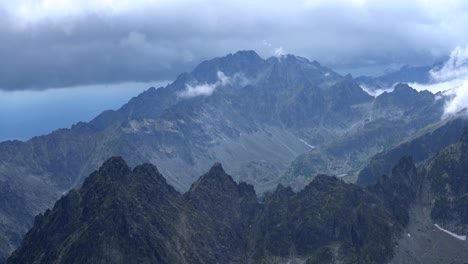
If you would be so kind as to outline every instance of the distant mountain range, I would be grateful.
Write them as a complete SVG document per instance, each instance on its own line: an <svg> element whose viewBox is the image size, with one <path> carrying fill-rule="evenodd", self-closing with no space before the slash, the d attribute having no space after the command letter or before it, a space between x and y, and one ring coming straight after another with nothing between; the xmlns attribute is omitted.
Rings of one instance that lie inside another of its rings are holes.
<svg viewBox="0 0 468 264"><path fill-rule="evenodd" d="M431 72L432 71L440 69L443 65L443 62L439 62L432 65L416 66L409 65L405 65L399 69L395 71L391 71L387 73L375 77L367 76L360 76L355 79L358 84L364 87L373 91L381 89L388 89L399 83L410 83L429 84L434 82Z"/></svg>
<svg viewBox="0 0 468 264"><path fill-rule="evenodd" d="M221 162L236 181L244 181L254 186L259 195L275 189L278 183L292 186L298 190L302 189L319 173L339 175L348 182L354 182L362 168L366 167L373 155L392 148L411 137L415 132L440 121L446 98L437 100L430 92L419 92L404 84L397 85L395 90L374 97L363 91L358 82L349 76L342 76L314 61L291 55L263 59L252 51L241 51L203 62L190 73L183 73L170 85L156 89L152 88L133 98L117 111L106 111L88 123L79 123L68 129L60 129L48 135L34 138L25 142L11 141L0 143L0 258L6 258L20 243L24 235L33 224L34 216L51 207L56 200L71 189L80 187L85 178L111 156L122 156L131 167L144 163L156 164L168 183L178 191L185 192L216 161Z"/></svg>

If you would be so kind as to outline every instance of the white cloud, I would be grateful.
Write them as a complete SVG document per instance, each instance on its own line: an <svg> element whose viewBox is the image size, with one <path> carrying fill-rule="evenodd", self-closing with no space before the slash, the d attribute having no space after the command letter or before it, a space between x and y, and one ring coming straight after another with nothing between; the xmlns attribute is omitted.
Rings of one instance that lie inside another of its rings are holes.
<svg viewBox="0 0 468 264"><path fill-rule="evenodd" d="M200 96L208 96L212 95L215 90L219 87L221 87L229 84L230 82L230 78L226 76L223 72L219 71L217 73L218 80L215 83L211 84L206 84L208 83L194 85L188 84L186 84L186 89L178 94L179 97L186 98L190 98Z"/></svg>
<svg viewBox="0 0 468 264"><path fill-rule="evenodd" d="M179 96L184 98L188 98L200 96L208 96L212 94L216 88L216 84L202 84L193 86L188 84L186 86L186 90L182 91L184 92L179 93Z"/></svg>
<svg viewBox="0 0 468 264"><path fill-rule="evenodd" d="M466 80L462 78L460 79L456 79L447 81L437 82L429 84L412 83L408 83L410 86L419 91L427 90L434 94L440 92L447 92L462 85L465 81Z"/></svg>
<svg viewBox="0 0 468 264"><path fill-rule="evenodd" d="M449 60L445 63L441 69L432 70L431 75L434 80L439 82L431 86L438 88L451 98L446 104L444 114L447 115L453 115L468 107L468 45L464 48L457 46L451 53Z"/></svg>
<svg viewBox="0 0 468 264"><path fill-rule="evenodd" d="M442 81L451 81L457 79L464 78L462 79L467 79L468 75L468 45L464 48L459 46L454 49L451 53L449 60L445 63L441 69L432 70L431 75L434 80L439 82Z"/></svg>
<svg viewBox="0 0 468 264"><path fill-rule="evenodd" d="M468 80L466 80L462 85L458 87L453 89L449 94L452 98L446 105L445 111L445 115L451 115L459 113L462 110L467 108L468 106Z"/></svg>
<svg viewBox="0 0 468 264"><path fill-rule="evenodd" d="M418 90L427 90L433 93L442 92L442 94L448 97L448 100L445 106L444 116L457 114L462 110L468 107L468 45L464 48L457 46L451 53L450 57L442 67L431 70L430 73L434 83L430 84L426 84L410 83L409 85Z"/></svg>

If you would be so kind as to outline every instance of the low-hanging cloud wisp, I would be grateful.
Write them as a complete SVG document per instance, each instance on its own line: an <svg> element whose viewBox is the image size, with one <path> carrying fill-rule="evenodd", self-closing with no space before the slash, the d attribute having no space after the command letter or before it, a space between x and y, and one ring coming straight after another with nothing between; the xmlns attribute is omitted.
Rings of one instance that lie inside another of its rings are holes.
<svg viewBox="0 0 468 264"><path fill-rule="evenodd" d="M212 95L215 90L219 87L220 87L224 86L230 83L230 78L225 75L222 71L218 71L217 74L218 79L215 83L211 84L206 83L194 85L188 84L186 84L186 89L178 94L179 97L186 98L190 98L200 96L208 96Z"/></svg>

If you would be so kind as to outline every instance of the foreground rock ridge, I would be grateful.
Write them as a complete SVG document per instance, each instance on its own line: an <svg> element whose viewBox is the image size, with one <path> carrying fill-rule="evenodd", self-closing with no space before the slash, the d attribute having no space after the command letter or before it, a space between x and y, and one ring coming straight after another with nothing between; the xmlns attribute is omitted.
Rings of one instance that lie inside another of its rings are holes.
<svg viewBox="0 0 468 264"><path fill-rule="evenodd" d="M344 182L334 177L320 175L302 191L295 193L288 187L278 186L275 191L266 195L263 203L258 202L253 186L243 183L236 183L223 169L218 162L194 183L188 192L181 194L168 184L156 167L150 164L139 165L132 170L121 157L112 157L103 164L100 169L89 176L79 190L72 190L58 201L52 209L36 217L34 226L27 234L21 245L5 263L260 263L270 263L301 260L310 263L384 263L392 257L394 246L402 230L407 223L405 197L401 198L390 191L383 193L379 188L393 184L412 185L415 168L410 159L404 159L395 167L393 176L371 190ZM397 198L402 199L402 207L386 206L386 202Z"/></svg>

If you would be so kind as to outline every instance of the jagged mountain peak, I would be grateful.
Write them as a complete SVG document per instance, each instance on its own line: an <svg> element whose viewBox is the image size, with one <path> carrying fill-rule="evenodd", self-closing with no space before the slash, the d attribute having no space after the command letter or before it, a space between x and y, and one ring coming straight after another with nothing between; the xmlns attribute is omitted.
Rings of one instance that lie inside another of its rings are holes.
<svg viewBox="0 0 468 264"><path fill-rule="evenodd" d="M399 83L394 86L394 87L392 91L385 91L376 98L383 97L393 97L397 99L402 100L409 98L413 98L417 97L422 98L434 97L434 94L426 90L419 91L412 87L407 83Z"/></svg>
<svg viewBox="0 0 468 264"><path fill-rule="evenodd" d="M133 169L133 173L146 173L151 172L151 174L159 174L159 172L156 166L152 164L148 163L145 163L137 166Z"/></svg>
<svg viewBox="0 0 468 264"><path fill-rule="evenodd" d="M114 181L118 182L121 181L131 173L131 169L123 158L119 156L113 156L104 162L100 168L91 175L91 177L88 177L83 184L83 187L87 187L97 183L97 182L106 183L109 181Z"/></svg>
<svg viewBox="0 0 468 264"><path fill-rule="evenodd" d="M211 167L209 171L212 172L216 172L225 173L225 172L221 163L219 162L215 162L212 167Z"/></svg>
<svg viewBox="0 0 468 264"><path fill-rule="evenodd" d="M314 192L318 190L323 191L331 190L341 185L345 185L346 183L336 177L322 174L318 174L304 189L299 192L302 194L306 194L310 192Z"/></svg>
<svg viewBox="0 0 468 264"><path fill-rule="evenodd" d="M270 192L266 194L265 199L266 202L278 201L279 200L284 202L285 201L291 197L295 196L296 194L290 186L288 186L286 187L281 184L278 184L276 189L274 191L270 193Z"/></svg>
<svg viewBox="0 0 468 264"><path fill-rule="evenodd" d="M320 66L320 64L316 61L310 62L307 58L299 56L292 54L284 54L286 55L272 56L270 57L266 60L272 63L300 63L315 64L316 66Z"/></svg>
<svg viewBox="0 0 468 264"><path fill-rule="evenodd" d="M94 193L95 195L91 195L88 197L99 197L103 198L102 194L106 192L113 193L109 190L114 190L117 192L126 192L130 193L134 192L138 193L145 188L152 188L158 193L170 193L174 194L176 191L168 184L166 180L159 172L156 166L152 164L146 163L137 166L132 170L121 156L114 156L104 162L102 166L96 171L86 178L81 189L85 193Z"/></svg>
<svg viewBox="0 0 468 264"><path fill-rule="evenodd" d="M230 175L225 172L220 162L215 162L208 172L201 176L191 187L189 192L192 193L205 192L210 190L215 187L224 190L236 188L239 186L233 179Z"/></svg>
<svg viewBox="0 0 468 264"><path fill-rule="evenodd" d="M429 106L427 105L437 105L437 102L435 102L435 95L428 91L418 91L405 83L399 83L394 87L393 91L389 92L385 92L376 97L376 105L395 106L401 109L409 110L410 109L416 109ZM441 111L442 107L439 108L438 111Z"/></svg>
<svg viewBox="0 0 468 264"><path fill-rule="evenodd" d="M259 73L264 70L267 65L266 61L262 58L254 51L238 51L238 52L221 57L219 57L201 62L191 73L192 77L197 81L202 82L212 83L217 81L219 71L223 72L227 76L232 76L236 74L242 74L248 77L255 77Z"/></svg>
<svg viewBox="0 0 468 264"><path fill-rule="evenodd" d="M107 170L116 170L120 171L125 172L129 171L130 169L125 160L120 156L113 156L104 162L102 166L100 167L100 171Z"/></svg>
<svg viewBox="0 0 468 264"><path fill-rule="evenodd" d="M397 83L399 84L395 85L394 90L397 91L412 91L416 89L414 89L407 84L405 83Z"/></svg>
<svg viewBox="0 0 468 264"><path fill-rule="evenodd" d="M228 57L230 56L237 57L251 59L261 59L261 57L253 50L241 50L234 53L235 54L230 54L225 57Z"/></svg>
<svg viewBox="0 0 468 264"><path fill-rule="evenodd" d="M276 66L277 69L286 69L291 67L293 69L300 69L307 70L313 72L320 72L326 74L331 76L329 77L341 76L329 68L321 64L315 60L311 61L305 57L299 56L292 54L286 54L288 55L275 56L269 57L266 61L269 65Z"/></svg>

